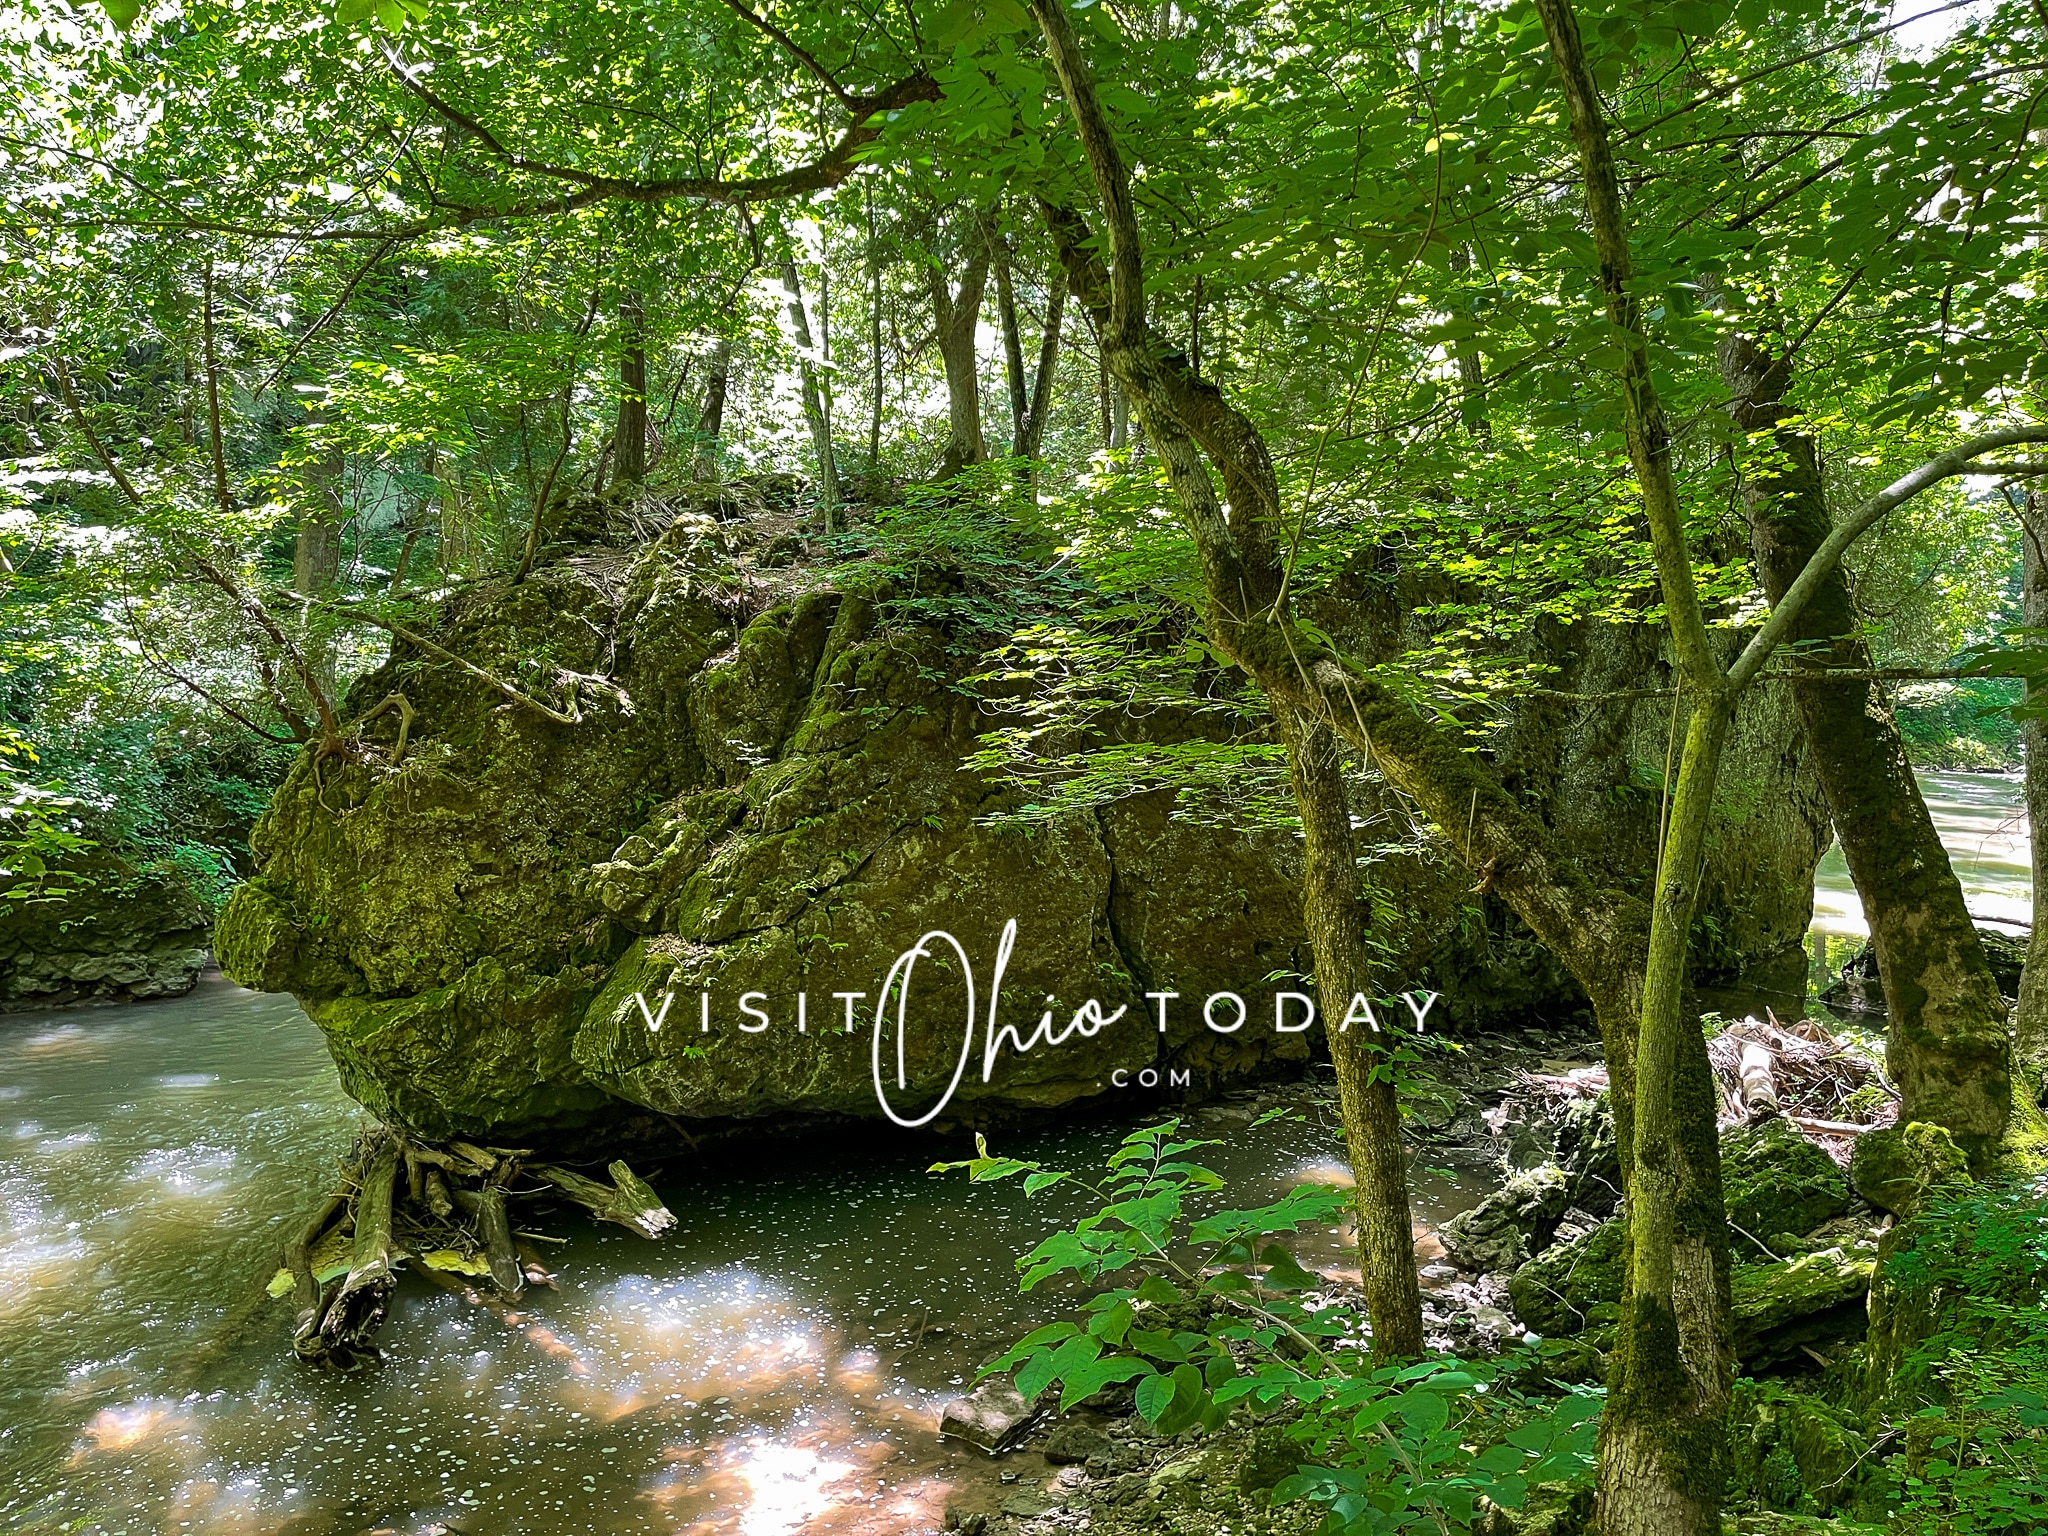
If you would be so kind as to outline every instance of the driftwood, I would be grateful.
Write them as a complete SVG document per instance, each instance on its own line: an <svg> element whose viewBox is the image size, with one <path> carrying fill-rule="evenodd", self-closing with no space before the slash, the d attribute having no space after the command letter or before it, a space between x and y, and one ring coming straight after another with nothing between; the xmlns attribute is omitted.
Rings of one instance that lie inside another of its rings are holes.
<svg viewBox="0 0 2048 1536"><path fill-rule="evenodd" d="M371 1155L356 1202L354 1217L354 1247L351 1266L319 1317L317 1333L333 1363L345 1366L355 1363L356 1357L377 1355L371 1337L384 1320L396 1281L396 1262L393 1238L394 1196L403 1155L398 1141L386 1138Z"/></svg>
<svg viewBox="0 0 2048 1536"><path fill-rule="evenodd" d="M565 1196L598 1216L655 1239L673 1229L677 1221L652 1188L622 1161L611 1163L609 1186L554 1166L533 1167L541 1182L517 1188L529 1151L454 1141L432 1146L376 1126L361 1138L343 1167L339 1192L324 1197L283 1248L282 1265L258 1289L258 1302L290 1292L295 1298L294 1352L309 1362L343 1370L380 1357L371 1339L384 1318L405 1264L433 1285L497 1312L509 1323L527 1328L539 1348L570 1359L572 1370L588 1370L552 1332L510 1306L528 1286L555 1288L555 1278L536 1244L567 1241L538 1232L514 1230L511 1203L537 1194Z"/></svg>
<svg viewBox="0 0 2048 1536"><path fill-rule="evenodd" d="M448 1184L438 1168L428 1167L423 1178L422 1202L429 1213L435 1217L445 1219L452 1214L454 1207Z"/></svg>
<svg viewBox="0 0 2048 1536"><path fill-rule="evenodd" d="M1774 1075L1774 1055L1765 1045L1754 1041L1744 1041L1741 1046L1736 1069L1736 1079L1747 1119L1753 1123L1778 1116L1782 1112Z"/></svg>
<svg viewBox="0 0 2048 1536"><path fill-rule="evenodd" d="M485 1245L492 1277L500 1292L508 1301L517 1299L526 1285L524 1273L514 1249L507 1206L507 1193L503 1186L495 1183L485 1187L478 1195L478 1223Z"/></svg>
<svg viewBox="0 0 2048 1536"><path fill-rule="evenodd" d="M1790 1122L1804 1132L1828 1136L1854 1136L1882 1128L1879 1124L1867 1124L1816 1119L1794 1115L1787 1117Z"/></svg>
<svg viewBox="0 0 2048 1536"><path fill-rule="evenodd" d="M310 1266L310 1251L337 1216L343 1213L347 1204L345 1196L337 1193L328 1197L282 1251L283 1267L292 1274L299 1311L298 1321L302 1326L319 1305L320 1289Z"/></svg>
<svg viewBox="0 0 2048 1536"><path fill-rule="evenodd" d="M613 1161L608 1169L614 1184L609 1187L568 1170L540 1164L529 1171L548 1182L568 1198L587 1208L598 1219L616 1223L651 1239L659 1239L676 1226L676 1219L653 1189L631 1171L624 1161Z"/></svg>
<svg viewBox="0 0 2048 1536"><path fill-rule="evenodd" d="M1725 1024L1706 1044L1721 1094L1720 1120L1723 1127L1760 1122L1780 1116L1846 1168L1857 1135L1894 1124L1898 1113L1898 1094L1876 1062L1841 1045L1817 1019L1802 1019L1786 1024L1767 1012L1763 1019L1747 1018ZM1521 1078L1523 1089L1537 1097L1563 1101L1592 1097L1608 1089L1606 1067L1590 1066L1559 1075L1527 1073ZM1854 1121L1843 1118L1845 1112L1866 1117Z"/></svg>

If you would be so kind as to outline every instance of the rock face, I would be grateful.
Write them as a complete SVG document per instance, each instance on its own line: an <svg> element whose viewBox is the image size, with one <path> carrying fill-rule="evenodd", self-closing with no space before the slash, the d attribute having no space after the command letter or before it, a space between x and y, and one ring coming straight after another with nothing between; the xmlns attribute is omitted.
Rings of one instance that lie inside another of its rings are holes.
<svg viewBox="0 0 2048 1536"><path fill-rule="evenodd" d="M981 735L1015 706L969 684L995 631L964 621L996 598L945 568L822 584L799 569L755 564L746 527L680 517L652 544L587 550L514 584L480 584L446 607L432 636L442 655L405 643L346 700L360 746L349 758L297 764L252 838L261 872L236 893L216 927L223 969L248 986L294 992L327 1035L347 1090L380 1116L428 1137L488 1137L546 1146L815 1116L881 1118L876 1076L904 1120L944 1107L939 1124L1067 1103L1162 1072L1191 1087L1308 1056L1310 1036L1274 1028L1275 993L1312 969L1298 910L1296 839L1288 832L1239 833L1174 818L1170 793L1145 794L1020 830L987 822L1023 797L963 767ZM1397 936L1398 974L1452 994L1435 1019L1566 996L1547 964L1491 939L1463 874L1411 857L1389 876L1409 927ZM873 1013L893 964L934 930L898 1027L876 1034ZM1743 941L1758 957L1797 947L1806 919L1801 875L1783 915ZM1005 923L1015 919L996 1023L1010 1034L983 1079L990 996ZM393 692L418 712L401 760L395 711L362 719ZM1186 739L1200 723L1166 716L1145 722L1154 740ZM1245 999L1244 1025L1226 999L1204 1023L1204 998L1227 991ZM1810 836L1779 852L1810 869L1819 849ZM1456 991L1477 969L1517 981ZM1148 992L1175 992L1164 1029ZM449 662L447 652L496 675L502 688ZM1056 1042L1018 1051L1045 1019ZM966 982L981 1026L968 1040ZM1075 1012L1093 998L1108 1024Z"/></svg>
<svg viewBox="0 0 2048 1536"><path fill-rule="evenodd" d="M0 1012L82 1002L107 1002L183 994L194 985L209 959L209 914L204 903L177 869L161 866L138 867L103 850L93 850L78 861L74 894L50 901L0 900Z"/></svg>

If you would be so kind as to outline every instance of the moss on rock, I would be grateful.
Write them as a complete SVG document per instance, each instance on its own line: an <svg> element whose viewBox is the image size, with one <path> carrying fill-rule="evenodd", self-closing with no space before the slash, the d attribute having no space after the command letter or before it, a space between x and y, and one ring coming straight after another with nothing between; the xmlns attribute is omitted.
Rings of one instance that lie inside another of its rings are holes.
<svg viewBox="0 0 2048 1536"><path fill-rule="evenodd" d="M1849 1171L1858 1193L1875 1206L1908 1217L1935 1191L1969 1182L1968 1159L1944 1127L1930 1123L1916 1122L1861 1134L1857 1139Z"/></svg>
<svg viewBox="0 0 2048 1536"><path fill-rule="evenodd" d="M1736 1127L1721 1137L1722 1180L1725 1206L1730 1224L1760 1239L1779 1233L1804 1234L1850 1209L1851 1194L1845 1177L1831 1158L1784 1119L1775 1118L1756 1125Z"/></svg>
<svg viewBox="0 0 2048 1536"><path fill-rule="evenodd" d="M1065 1043L965 1061L949 1117L1058 1106L1111 1090L1121 1068L1178 1070L1193 1087L1308 1057L1307 1039L1272 1028L1269 978L1312 969L1298 908L1298 841L1286 831L1239 832L1175 818L1171 793L1145 794L1017 829L990 823L1022 795L962 766L1010 706L967 685L991 637L954 618L1016 596L977 588L956 610L932 595L970 590L972 573L864 574L833 587L800 571L766 572L735 551L748 530L683 516L650 544L541 564L524 583L478 582L448 603L430 629L436 644L550 702L575 692L579 723L565 724L405 641L346 700L360 751L296 764L252 838L262 873L235 895L220 926L223 967L248 985L297 993L328 1035L349 1091L396 1124L544 1146L636 1116L683 1127L818 1115L878 1118L871 1013L892 964L924 934L943 929L965 948L982 1024L1005 920L1021 924L1003 983L1000 1021L1028 1041L1044 1018ZM961 1061L967 997L958 959L942 944L920 963L894 1104L911 1117L933 1104ZM1402 910L1426 917L1388 937L1409 980L1452 974L1463 951L1470 883L1416 855L1388 861ZM1241 992L1254 1011L1234 1033L1204 1027L1203 998ZM364 719L390 693L404 693L417 714L401 761L393 715ZM1163 1035L1143 993L1182 994ZM1210 727L1163 716L1143 726L1164 740ZM1113 1022L1074 1031L1074 1010L1093 997ZM836 992L863 993L858 1029L849 1034Z"/></svg>

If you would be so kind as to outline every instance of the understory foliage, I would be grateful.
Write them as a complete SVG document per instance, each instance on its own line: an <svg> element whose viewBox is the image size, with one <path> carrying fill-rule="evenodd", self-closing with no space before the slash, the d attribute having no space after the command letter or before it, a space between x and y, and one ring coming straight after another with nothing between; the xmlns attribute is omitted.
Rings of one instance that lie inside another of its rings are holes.
<svg viewBox="0 0 2048 1536"><path fill-rule="evenodd" d="M1274 1203L1244 1210L1225 1206L1223 1178L1190 1155L1219 1143L1187 1135L1177 1118L1130 1133L1096 1176L988 1154L934 1166L987 1183L1021 1176L1028 1194L1075 1184L1103 1203L1017 1260L1024 1291L1061 1280L1090 1292L1072 1317L1035 1329L982 1373L1011 1371L1018 1390L1029 1398L1056 1387L1062 1411L1113 1385L1130 1386L1138 1413L1160 1434L1217 1429L1236 1417L1280 1422L1298 1451L1299 1466L1273 1490L1274 1502L1306 1501L1324 1508L1330 1536L1423 1529L1467 1531L1493 1506L1521 1509L1532 1486L1580 1481L1589 1470L1602 1393L1575 1387L1535 1396L1518 1387L1518 1360L1466 1361L1440 1355L1415 1364L1378 1362L1352 1308L1336 1303L1288 1249L1288 1240L1341 1218L1350 1198L1324 1185L1298 1185Z"/></svg>
<svg viewBox="0 0 2048 1536"><path fill-rule="evenodd" d="M1893 1527L1916 1536L2018 1536L2048 1528L2048 1201L2039 1187L2007 1182L1946 1199L1914 1219L1914 1238L1888 1262L1888 1276L1916 1305L1933 1311L1940 1324L1907 1358L1899 1380L1907 1401L1921 1405L1899 1413L1890 1427L1903 1447L1891 1464Z"/></svg>

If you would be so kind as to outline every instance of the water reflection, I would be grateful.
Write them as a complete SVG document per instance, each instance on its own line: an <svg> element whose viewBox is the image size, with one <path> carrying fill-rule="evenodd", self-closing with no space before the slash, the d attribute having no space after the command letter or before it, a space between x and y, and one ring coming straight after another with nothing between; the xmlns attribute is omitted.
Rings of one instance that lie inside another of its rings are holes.
<svg viewBox="0 0 2048 1536"><path fill-rule="evenodd" d="M1970 913L1984 926L2023 938L2031 920L2031 877L2030 848L2021 781L2009 775L1924 771L1916 775L1933 821L1964 888ZM1870 935L1840 844L1831 845L1817 871L1811 942L1816 986L1824 984Z"/></svg>
<svg viewBox="0 0 2048 1536"><path fill-rule="evenodd" d="M1012 1259L1086 1200L1058 1190L1027 1204L1017 1184L979 1188L924 1172L937 1152L967 1152L878 1130L857 1143L725 1150L671 1170L661 1187L683 1230L659 1246L569 1220L548 1252L562 1289L531 1291L510 1319L418 1285L402 1288L386 1331L384 1368L344 1379L298 1369L283 1348L287 1303L275 1303L196 1380L193 1357L270 1270L283 1235L329 1178L361 1115L340 1093L317 1032L291 1002L212 982L185 1000L0 1020L0 1094L19 1118L0 1127L0 1520L28 1529L307 1532L883 1532L936 1528L951 1497L999 1496L986 1457L936 1436L939 1407L1055 1299L1018 1297ZM1234 1195L1274 1198L1295 1180L1342 1175L1332 1126L1283 1124L1247 1131L1241 1114L1210 1122ZM997 1137L1001 1148L1079 1165L1098 1159L1120 1129L1103 1123L1032 1139ZM1303 1261L1338 1273L1352 1263L1347 1228L1315 1234Z"/></svg>

